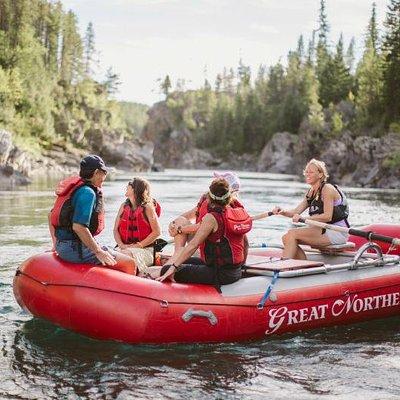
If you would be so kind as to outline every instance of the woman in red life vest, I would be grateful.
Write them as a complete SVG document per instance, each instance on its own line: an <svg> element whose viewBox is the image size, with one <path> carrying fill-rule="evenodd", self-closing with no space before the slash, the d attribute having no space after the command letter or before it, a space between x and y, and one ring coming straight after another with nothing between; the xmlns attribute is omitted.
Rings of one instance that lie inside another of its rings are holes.
<svg viewBox="0 0 400 400"><path fill-rule="evenodd" d="M245 262L246 256L245 234L252 228L252 220L243 208L234 208L230 206L232 202L232 194L228 182L222 178L218 178L211 183L207 197L208 201L207 213L201 219L199 227L194 236L185 247L181 249L174 263L168 262L160 271L160 276L157 280L162 281L169 278L182 283L196 283L209 284L217 286L233 283L241 278L241 269ZM194 263L190 258L199 246L201 257L200 263Z"/></svg>
<svg viewBox="0 0 400 400"><path fill-rule="evenodd" d="M174 263L180 251L196 232L200 225L201 220L207 212L208 202L209 197L207 193L204 193L200 198L196 206L190 210L185 212L171 222L168 227L169 233L174 239L174 253L168 261L168 263ZM228 171L223 173L214 172L213 174L214 178L223 178L228 182L231 193L231 207L244 207L238 198L240 187L240 181L238 176L233 172Z"/></svg>
<svg viewBox="0 0 400 400"><path fill-rule="evenodd" d="M337 186L326 182L329 176L324 162L312 158L307 164L304 170L305 179L310 188L301 202L294 209L288 210L283 210L278 206L272 211L276 214L287 216L292 218L293 222L298 222L301 213L308 209L309 211L309 219L340 226L349 227L347 219L349 214L348 204L344 194ZM348 238L348 234L331 230L327 230L316 227L311 226L291 229L282 237L284 248L282 256L285 258L306 259L306 255L299 245L302 244L314 246L323 246L345 244Z"/></svg>
<svg viewBox="0 0 400 400"><path fill-rule="evenodd" d="M135 178L127 184L125 196L128 198L120 207L115 221L113 233L116 242L121 252L133 258L136 265L138 275L145 275L148 271L148 267L154 264L154 251L153 244L155 240L160 234L161 230L158 218L160 214L160 206L150 195L150 186L147 180L140 178Z"/></svg>

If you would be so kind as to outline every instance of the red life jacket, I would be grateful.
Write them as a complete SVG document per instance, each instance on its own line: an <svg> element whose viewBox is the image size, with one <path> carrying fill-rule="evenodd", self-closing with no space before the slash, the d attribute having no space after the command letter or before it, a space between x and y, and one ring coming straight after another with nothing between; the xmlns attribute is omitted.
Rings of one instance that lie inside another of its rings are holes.
<svg viewBox="0 0 400 400"><path fill-rule="evenodd" d="M55 191L57 198L50 214L50 220L52 225L56 228L62 228L72 232L72 221L74 210L72 204L72 196L82 186L86 185L93 189L96 194L96 202L94 210L93 210L89 226L89 230L93 236L99 235L104 228L104 205L102 191L98 188L92 185L78 176L72 176L59 182Z"/></svg>
<svg viewBox="0 0 400 400"><path fill-rule="evenodd" d="M209 201L208 203L208 198L207 194L203 194L197 204L196 217L196 224L200 222L201 222L202 218L209 212L208 209ZM234 198L230 205L230 207L235 208L244 208L243 204L238 200L239 199Z"/></svg>
<svg viewBox="0 0 400 400"><path fill-rule="evenodd" d="M200 246L201 259L209 266L219 267L230 266L237 266L245 264L245 249L244 240L245 234L251 230L252 226L252 221L246 210L241 207L235 207L228 206L224 208L209 209L209 211L215 218L218 224L218 228L216 232L210 234L205 241Z"/></svg>
<svg viewBox="0 0 400 400"><path fill-rule="evenodd" d="M121 239L124 244L130 244L138 242L143 240L148 237L152 233L152 229L149 223L145 214L145 209L144 205L138 206L134 211L132 208L131 203L128 198L124 204L122 213L121 213L118 227L118 231L120 235ZM153 199L155 210L158 217L161 213L161 208L158 202Z"/></svg>

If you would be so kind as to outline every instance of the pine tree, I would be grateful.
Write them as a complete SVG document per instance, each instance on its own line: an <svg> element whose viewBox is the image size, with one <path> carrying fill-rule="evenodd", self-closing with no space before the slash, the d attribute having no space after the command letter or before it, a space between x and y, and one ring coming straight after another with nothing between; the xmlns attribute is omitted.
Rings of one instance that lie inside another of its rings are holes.
<svg viewBox="0 0 400 400"><path fill-rule="evenodd" d="M316 51L316 71L319 82L320 92L319 96L322 106L328 106L331 100L331 71L332 59L328 47L328 40L329 26L327 20L325 0L321 0L320 3L319 17L318 40Z"/></svg>
<svg viewBox="0 0 400 400"><path fill-rule="evenodd" d="M78 33L76 16L71 10L63 17L62 47L61 52L60 75L61 80L67 85L70 85L73 81L78 79L82 72L82 42Z"/></svg>
<svg viewBox="0 0 400 400"><path fill-rule="evenodd" d="M84 41L84 70L86 75L88 76L92 75L93 71L93 65L95 61L95 35L92 21L91 23L90 21L85 32Z"/></svg>
<svg viewBox="0 0 400 400"><path fill-rule="evenodd" d="M353 36L346 51L345 61L346 65L350 72L353 72L354 66L355 57L354 53L355 45L355 40Z"/></svg>
<svg viewBox="0 0 400 400"><path fill-rule="evenodd" d="M384 54L385 52L384 75L384 101L386 112L386 123L396 122L400 121L400 0L391 0L388 7L388 11L385 22L386 32L383 44Z"/></svg>
<svg viewBox="0 0 400 400"><path fill-rule="evenodd" d="M244 87L248 87L250 84L251 74L250 67L245 65L244 64L242 60L243 59L240 59L238 69L238 78L241 86Z"/></svg>
<svg viewBox="0 0 400 400"><path fill-rule="evenodd" d="M375 53L378 49L379 41L379 34L377 24L376 5L375 1L372 5L372 11L370 20L368 25L367 34L367 38L370 42L370 46L375 50Z"/></svg>
<svg viewBox="0 0 400 400"><path fill-rule="evenodd" d="M343 49L343 37L341 34L336 47L336 52L330 64L330 68L331 72L330 92L325 99L328 104L332 103L335 104L342 100L346 99L352 87L352 78L349 69L344 60Z"/></svg>
<svg viewBox="0 0 400 400"><path fill-rule="evenodd" d="M58 63L59 61L59 45L61 34L62 10L62 5L59 1L55 3L51 3L51 8L48 16L46 48L47 49L46 60L46 64L48 68L52 73L57 74L59 67Z"/></svg>
<svg viewBox="0 0 400 400"><path fill-rule="evenodd" d="M368 25L365 39L363 55L358 65L356 73L357 95L355 100L357 113L357 122L360 127L371 127L382 122L383 108L382 98L383 90L383 59L378 49L379 35L376 25L376 7L374 2L372 9L372 14Z"/></svg>
<svg viewBox="0 0 400 400"><path fill-rule="evenodd" d="M215 90L218 94L220 92L222 85L222 78L221 74L217 74L215 84Z"/></svg>
<svg viewBox="0 0 400 400"><path fill-rule="evenodd" d="M162 82L161 81L160 88L165 97L165 99L167 99L169 95L169 92L172 86L171 81L169 75L166 75L166 76Z"/></svg>
<svg viewBox="0 0 400 400"><path fill-rule="evenodd" d="M112 67L107 68L106 77L104 84L106 91L109 95L113 95L117 93L121 84L120 78L118 74L114 72Z"/></svg>

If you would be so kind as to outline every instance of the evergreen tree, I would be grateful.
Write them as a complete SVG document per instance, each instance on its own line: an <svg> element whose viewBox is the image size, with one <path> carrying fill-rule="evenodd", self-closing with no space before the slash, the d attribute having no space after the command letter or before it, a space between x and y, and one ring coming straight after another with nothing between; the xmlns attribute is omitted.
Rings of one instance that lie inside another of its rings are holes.
<svg viewBox="0 0 400 400"><path fill-rule="evenodd" d="M328 106L331 100L331 86L332 71L331 73L332 59L328 47L328 40L329 26L327 20L325 0L321 0L320 2L318 36L318 41L316 51L316 68L317 76L319 81L320 93L319 95L321 103L324 107Z"/></svg>
<svg viewBox="0 0 400 400"><path fill-rule="evenodd" d="M241 86L243 87L247 87L250 85L251 73L250 67L245 65L244 64L241 58L239 62L238 73L238 78Z"/></svg>
<svg viewBox="0 0 400 400"><path fill-rule="evenodd" d="M61 79L65 85L69 85L81 75L82 71L82 42L78 32L76 15L70 10L63 19L62 46L61 52L60 75Z"/></svg>
<svg viewBox="0 0 400 400"><path fill-rule="evenodd" d="M331 81L329 86L330 92L326 94L325 100L328 104L332 103L335 104L347 98L352 87L352 78L348 67L345 62L343 52L343 37L341 34L336 47L336 52L330 64L331 76Z"/></svg>
<svg viewBox="0 0 400 400"><path fill-rule="evenodd" d="M84 39L84 70L86 75L89 76L93 73L93 64L95 61L94 56L95 58L95 35L92 21L88 23Z"/></svg>
<svg viewBox="0 0 400 400"><path fill-rule="evenodd" d="M372 14L367 29L365 40L363 56L359 63L356 73L357 91L356 102L357 120L359 127L371 127L382 122L383 108L382 98L383 90L383 59L378 49L379 36L376 24L376 7L374 2L372 9Z"/></svg>
<svg viewBox="0 0 400 400"><path fill-rule="evenodd" d="M112 67L107 68L106 77L104 84L106 91L109 95L113 95L117 93L121 84L120 78L118 74L114 72Z"/></svg>
<svg viewBox="0 0 400 400"><path fill-rule="evenodd" d="M169 95L169 92L172 86L171 81L169 75L166 75L166 76L162 82L161 83L160 88L165 97L165 99L167 99Z"/></svg>
<svg viewBox="0 0 400 400"><path fill-rule="evenodd" d="M220 92L222 85L222 78L221 74L217 74L215 84L215 90L218 94Z"/></svg>
<svg viewBox="0 0 400 400"><path fill-rule="evenodd" d="M46 36L46 48L47 52L45 61L48 68L51 72L55 74L58 72L59 52L59 45L61 34L62 10L62 5L60 1L50 4L50 10L48 16L48 20Z"/></svg>
<svg viewBox="0 0 400 400"><path fill-rule="evenodd" d="M353 72L354 66L355 57L354 53L355 45L355 40L353 36L352 38L347 49L345 59L345 63L350 73Z"/></svg>
<svg viewBox="0 0 400 400"><path fill-rule="evenodd" d="M377 52L379 43L379 34L377 24L376 5L375 1L372 5L372 11L370 20L368 25L367 34L367 39L370 43L370 47L376 51L374 52Z"/></svg>
<svg viewBox="0 0 400 400"><path fill-rule="evenodd" d="M386 112L386 123L396 122L400 121L400 0L391 0L388 7L388 11L385 22L386 32L383 44L384 54L385 52L384 75L384 101Z"/></svg>

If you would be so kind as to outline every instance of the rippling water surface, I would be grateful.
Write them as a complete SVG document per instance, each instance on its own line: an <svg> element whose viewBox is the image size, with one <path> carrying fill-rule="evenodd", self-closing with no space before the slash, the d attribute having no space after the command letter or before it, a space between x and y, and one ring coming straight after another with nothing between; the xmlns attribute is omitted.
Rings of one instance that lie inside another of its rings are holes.
<svg viewBox="0 0 400 400"><path fill-rule="evenodd" d="M272 340L234 344L146 346L133 346L110 342L95 341L57 327L22 312L14 300L12 292L12 279L17 266L29 256L50 248L46 219L53 200L52 189L54 182L42 180L27 188L0 192L0 335L0 399L184 399L188 398L233 399L281 399L285 398L308 399L400 399L400 317L356 325L319 330ZM154 195L163 206L162 223L165 237L167 223L172 217L193 206L210 181L211 171L168 171L144 175L151 181ZM275 204L294 206L305 192L305 185L288 176L253 173L240 173L243 187L241 198L252 214L271 209ZM400 191L346 188L352 212L350 220L355 226L374 222L400 223ZM112 244L112 226L117 209L122 201L126 182L132 176L120 175L114 180L105 184L107 200L107 228L98 240L105 244ZM281 235L289 226L289 220L273 217L257 223L250 236L252 242L278 242Z"/></svg>

